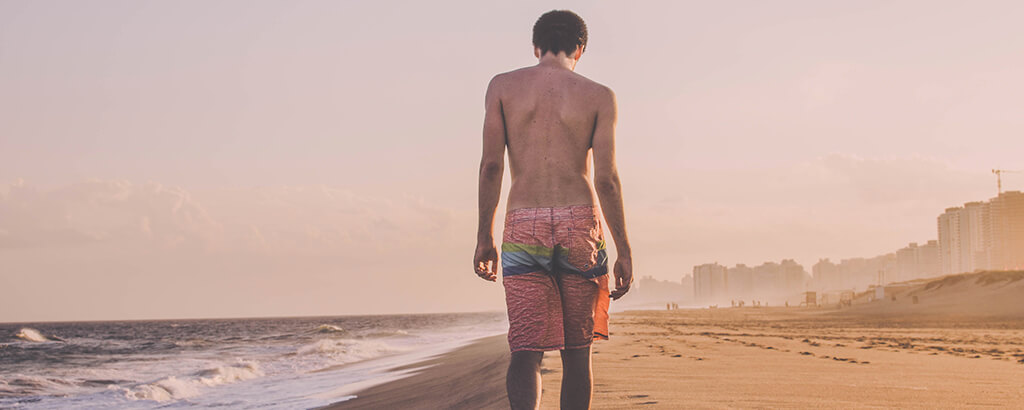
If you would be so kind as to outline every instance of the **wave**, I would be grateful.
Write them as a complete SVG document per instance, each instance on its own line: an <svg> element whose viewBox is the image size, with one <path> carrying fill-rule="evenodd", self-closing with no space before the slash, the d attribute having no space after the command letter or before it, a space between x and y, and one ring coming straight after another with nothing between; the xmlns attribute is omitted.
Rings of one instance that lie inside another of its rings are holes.
<svg viewBox="0 0 1024 410"><path fill-rule="evenodd" d="M23 328L14 336L18 338L26 341L39 343L44 342L52 341L52 340L43 335L40 331L32 328Z"/></svg>
<svg viewBox="0 0 1024 410"><path fill-rule="evenodd" d="M340 327L334 325L326 324L321 324L311 331L314 333L328 334L333 333L343 333L347 331Z"/></svg>
<svg viewBox="0 0 1024 410"><path fill-rule="evenodd" d="M0 377L0 397L13 397L37 394L43 394L57 392L66 392L70 389L76 386L76 382L57 377L46 377L30 375L17 374L8 378Z"/></svg>
<svg viewBox="0 0 1024 410"><path fill-rule="evenodd" d="M331 359L334 364L347 363L369 359L400 351L402 350L379 341L372 341L349 339L322 339L313 343L300 347L295 354L302 355L316 355L325 356Z"/></svg>
<svg viewBox="0 0 1024 410"><path fill-rule="evenodd" d="M366 338L375 338L396 337L400 337L409 336L408 332L404 330L398 329L399 330L383 331L372 332L361 336L361 337Z"/></svg>
<svg viewBox="0 0 1024 410"><path fill-rule="evenodd" d="M159 402L165 402L199 396L203 387L210 387L263 377L264 373L255 362L240 361L236 364L216 367L199 371L191 377L180 378L176 376L171 376L149 383L142 384L131 388L124 388L125 397L132 400L151 400Z"/></svg>

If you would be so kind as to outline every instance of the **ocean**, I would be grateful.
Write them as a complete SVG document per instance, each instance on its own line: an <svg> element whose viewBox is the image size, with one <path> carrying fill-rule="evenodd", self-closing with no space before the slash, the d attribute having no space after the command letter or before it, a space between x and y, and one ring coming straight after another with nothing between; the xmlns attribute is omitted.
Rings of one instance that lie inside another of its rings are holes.
<svg viewBox="0 0 1024 410"><path fill-rule="evenodd" d="M135 409L193 407L262 408L312 408L352 398L357 389L400 376L390 369L457 348L475 339L507 331L505 313L481 313L347 316L331 317L138 321L0 324L0 408L64 409L71 408L122 408Z"/></svg>

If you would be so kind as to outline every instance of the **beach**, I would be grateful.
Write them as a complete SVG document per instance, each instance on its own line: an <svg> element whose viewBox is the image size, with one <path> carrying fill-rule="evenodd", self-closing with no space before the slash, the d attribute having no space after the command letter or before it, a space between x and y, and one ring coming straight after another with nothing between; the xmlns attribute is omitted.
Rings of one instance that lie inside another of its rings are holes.
<svg viewBox="0 0 1024 410"><path fill-rule="evenodd" d="M951 314L943 299L951 286L958 286L956 300L961 303L965 294L986 296L994 301L1011 301L1013 295L1021 295L1020 280L985 282L985 276L955 280L946 279L943 287L922 283L909 287L904 296L916 291L922 303L914 304L910 298L887 299L843 309L829 307L686 309L666 311L629 311L612 315L612 340L595 343L593 360L594 384L593 409L647 408L922 408L1011 407L1024 405L1024 317L1018 308L998 303L964 306L959 314ZM503 385L508 347L499 336L481 340L436 358L414 376L356 393L356 398L331 408L507 408ZM556 351L544 357L542 408L557 408L561 365Z"/></svg>

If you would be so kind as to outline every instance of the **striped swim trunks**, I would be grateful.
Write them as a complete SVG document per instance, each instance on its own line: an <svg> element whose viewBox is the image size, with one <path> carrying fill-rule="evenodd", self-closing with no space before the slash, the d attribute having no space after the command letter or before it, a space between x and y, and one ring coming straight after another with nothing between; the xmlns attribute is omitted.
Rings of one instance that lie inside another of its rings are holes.
<svg viewBox="0 0 1024 410"><path fill-rule="evenodd" d="M608 339L608 312L609 300L606 245L597 208L589 205L514 209L506 214L501 251L502 276L510 325L508 339L512 351L543 351L589 347L594 339Z"/></svg>

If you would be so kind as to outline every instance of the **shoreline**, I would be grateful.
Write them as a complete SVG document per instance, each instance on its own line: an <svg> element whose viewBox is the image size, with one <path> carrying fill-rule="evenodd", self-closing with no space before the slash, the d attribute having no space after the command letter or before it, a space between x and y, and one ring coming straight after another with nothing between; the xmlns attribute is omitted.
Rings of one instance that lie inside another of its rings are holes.
<svg viewBox="0 0 1024 410"><path fill-rule="evenodd" d="M506 335L500 334L477 339L456 349L416 362L392 368L387 372L400 374L399 378L385 381L350 393L354 398L330 404L320 408L325 410L398 408L405 409L467 408L480 409L508 409L505 387L505 374L509 357Z"/></svg>

